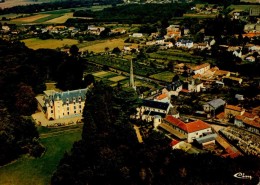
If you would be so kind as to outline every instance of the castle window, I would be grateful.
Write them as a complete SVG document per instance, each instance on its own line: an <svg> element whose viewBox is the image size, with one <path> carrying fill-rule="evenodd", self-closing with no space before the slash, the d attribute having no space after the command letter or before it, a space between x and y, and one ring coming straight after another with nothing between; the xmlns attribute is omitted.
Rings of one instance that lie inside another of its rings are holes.
<svg viewBox="0 0 260 185"><path fill-rule="evenodd" d="M75 109L74 114L76 114L76 110Z"/></svg>
<svg viewBox="0 0 260 185"><path fill-rule="evenodd" d="M51 110L51 113L53 113L53 110Z"/></svg>
<svg viewBox="0 0 260 185"><path fill-rule="evenodd" d="M79 109L81 109L81 105L79 105Z"/></svg>
<svg viewBox="0 0 260 185"><path fill-rule="evenodd" d="M67 107L68 112L69 111L69 107Z"/></svg>
<svg viewBox="0 0 260 185"><path fill-rule="evenodd" d="M67 115L69 115L69 112L67 112Z"/></svg>

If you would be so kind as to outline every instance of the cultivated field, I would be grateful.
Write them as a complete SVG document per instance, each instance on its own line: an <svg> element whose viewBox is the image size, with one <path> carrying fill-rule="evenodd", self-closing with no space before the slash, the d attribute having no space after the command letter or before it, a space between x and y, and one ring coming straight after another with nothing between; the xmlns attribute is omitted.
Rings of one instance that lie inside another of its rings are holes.
<svg viewBox="0 0 260 185"><path fill-rule="evenodd" d="M50 16L50 14L36 14L38 15L28 16L30 17L25 17L14 19L11 21L18 22L26 22L27 23L36 21L36 20L44 18Z"/></svg>
<svg viewBox="0 0 260 185"><path fill-rule="evenodd" d="M107 79L114 82L117 82L125 79L128 77L122 76L117 76Z"/></svg>
<svg viewBox="0 0 260 185"><path fill-rule="evenodd" d="M73 13L66 13L66 14L56 18L46 21L46 23L56 23L54 24L65 23L69 18L73 18Z"/></svg>
<svg viewBox="0 0 260 185"><path fill-rule="evenodd" d="M30 39L26 39L21 41L24 42L26 46L32 49L36 49L45 48L52 49L61 48L65 46L66 45L70 46L78 43L78 41L73 39L67 39L59 40L53 39L43 40L36 38L32 38Z"/></svg>
<svg viewBox="0 0 260 185"><path fill-rule="evenodd" d="M29 0L7 0L3 3L0 3L0 7L3 8L9 8L15 6L25 5L34 4L38 4L42 2L31 1Z"/></svg>
<svg viewBox="0 0 260 185"><path fill-rule="evenodd" d="M81 51L86 51L88 50L89 52L92 51L96 53L104 52L106 47L108 47L112 52L113 48L117 47L121 50L122 50L125 44L124 41L126 39L122 38L118 38L120 39L112 39L99 42L94 41L92 42L87 42L80 45L79 44L80 50ZM85 43L88 46L84 46Z"/></svg>
<svg viewBox="0 0 260 185"><path fill-rule="evenodd" d="M0 168L0 184L3 185L45 185L50 184L50 180L53 173L55 171L60 160L63 156L65 151L69 152L74 142L80 139L82 130L81 128L75 128L76 126L71 127L73 128L61 128L53 129L43 128L40 132L44 137L39 141L46 147L46 151L42 157L38 158L34 158L26 156L21 157L16 161L12 163Z"/></svg>
<svg viewBox="0 0 260 185"><path fill-rule="evenodd" d="M201 19L214 18L218 15L216 14L208 14L210 15L202 14L183 14L183 17L186 18L200 18Z"/></svg>
<svg viewBox="0 0 260 185"><path fill-rule="evenodd" d="M245 11L249 12L250 8L260 8L260 5L231 5L227 8L234 9L232 12L236 11L240 12L241 11Z"/></svg>

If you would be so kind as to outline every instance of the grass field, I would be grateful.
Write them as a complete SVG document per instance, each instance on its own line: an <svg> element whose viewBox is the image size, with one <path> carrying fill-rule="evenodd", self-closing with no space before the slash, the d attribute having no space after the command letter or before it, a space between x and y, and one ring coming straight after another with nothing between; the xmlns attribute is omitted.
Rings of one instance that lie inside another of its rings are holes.
<svg viewBox="0 0 260 185"><path fill-rule="evenodd" d="M122 76L116 76L108 79L111 81L116 82L126 79L128 77Z"/></svg>
<svg viewBox="0 0 260 185"><path fill-rule="evenodd" d="M218 15L216 14L208 14L210 15L202 14L183 14L183 17L186 18L200 18L201 19L214 18Z"/></svg>
<svg viewBox="0 0 260 185"><path fill-rule="evenodd" d="M34 22L40 19L50 16L50 14L36 14L38 15L28 16L30 17L25 17L14 19L11 21L18 22L26 22L27 23Z"/></svg>
<svg viewBox="0 0 260 185"><path fill-rule="evenodd" d="M124 41L126 39L122 38L118 38L120 39L103 40L105 41L97 42L95 41L91 42L87 42L77 46L80 47L80 51L84 51L88 50L89 52L92 51L96 53L103 52L104 52L106 47L107 47L111 50L109 51L113 50L113 48L117 47L121 50L122 50L125 44ZM85 43L85 47L84 45Z"/></svg>
<svg viewBox="0 0 260 185"><path fill-rule="evenodd" d="M66 45L70 46L76 44L78 44L78 41L73 39L67 39L59 40L53 39L43 40L36 38L32 38L30 39L26 39L21 41L24 42L26 46L32 49L38 49L42 48L55 49L59 47L60 48L64 47Z"/></svg>
<svg viewBox="0 0 260 185"><path fill-rule="evenodd" d="M165 72L160 73L149 76L151 78L158 79L156 80L161 80L167 82L171 82L173 77L175 76L175 73L169 71L165 71Z"/></svg>
<svg viewBox="0 0 260 185"><path fill-rule="evenodd" d="M250 8L259 8L260 6L260 5L231 5L227 8L234 9L232 12L236 11L240 12L241 11L245 11L249 12Z"/></svg>
<svg viewBox="0 0 260 185"><path fill-rule="evenodd" d="M201 60L202 60L202 57L196 56L193 55L187 52L184 52L180 50L172 49L171 50L161 51L157 51L159 52L149 54L149 55L151 59L155 59L158 61L156 62L161 62L165 64L168 62L165 60L179 61L187 63L187 62L192 63L196 63Z"/></svg>
<svg viewBox="0 0 260 185"><path fill-rule="evenodd" d="M22 157L16 161L10 164L0 168L0 184L3 185L46 185L50 183L50 179L65 151L70 151L73 143L81 138L81 129L75 129L71 131L68 130L60 133L60 134L53 135L53 132L49 134L50 130L46 129L40 132L49 133L44 139L41 139L41 143L46 147L46 152L42 157L38 158L33 158L26 156ZM64 131L61 127L58 131Z"/></svg>
<svg viewBox="0 0 260 185"><path fill-rule="evenodd" d="M61 14L52 14L55 15L60 15L57 17L53 18L46 21L46 23L56 23L54 24L65 23L69 18L73 18L73 13L67 13L63 15Z"/></svg>
<svg viewBox="0 0 260 185"><path fill-rule="evenodd" d="M63 16L63 14L49 14L50 15L49 16L38 19L33 22L36 23L48 23L48 21L55 19L57 19ZM41 14L44 15L48 15L48 14Z"/></svg>

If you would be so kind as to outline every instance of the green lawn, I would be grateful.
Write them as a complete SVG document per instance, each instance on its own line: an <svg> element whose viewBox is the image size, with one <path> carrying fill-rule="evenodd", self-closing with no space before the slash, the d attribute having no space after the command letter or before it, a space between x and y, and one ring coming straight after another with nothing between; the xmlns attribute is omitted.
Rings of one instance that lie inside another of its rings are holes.
<svg viewBox="0 0 260 185"><path fill-rule="evenodd" d="M175 76L175 73L169 71L165 71L165 72L160 73L149 76L151 78L158 79L156 80L161 80L167 82L171 82L173 77Z"/></svg>
<svg viewBox="0 0 260 185"><path fill-rule="evenodd" d="M66 45L70 46L78 43L78 41L73 39L65 39L61 40L53 39L43 40L36 38L31 38L29 39L21 40L21 42L24 42L26 46L32 49L38 49L42 48L55 49L59 47L60 48L64 47Z"/></svg>
<svg viewBox="0 0 260 185"><path fill-rule="evenodd" d="M40 132L45 134L51 131L51 134L45 138L40 140L42 144L46 147L46 152L42 157L38 158L34 158L27 156L23 156L16 161L12 163L0 168L0 184L3 185L46 185L50 183L50 179L65 151L70 151L73 143L81 138L81 129L64 129L60 128L59 131L66 131L55 135L53 135L54 132L47 128L42 128Z"/></svg>

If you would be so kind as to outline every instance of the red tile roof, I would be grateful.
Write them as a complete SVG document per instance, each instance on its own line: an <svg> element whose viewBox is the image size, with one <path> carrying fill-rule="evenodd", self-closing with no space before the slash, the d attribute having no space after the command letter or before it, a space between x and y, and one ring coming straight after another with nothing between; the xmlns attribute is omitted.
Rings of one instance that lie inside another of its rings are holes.
<svg viewBox="0 0 260 185"><path fill-rule="evenodd" d="M197 70L210 66L210 64L209 63L205 63L194 67L192 67L193 70Z"/></svg>
<svg viewBox="0 0 260 185"><path fill-rule="evenodd" d="M179 143L180 141L173 139L170 145L173 146Z"/></svg>
<svg viewBox="0 0 260 185"><path fill-rule="evenodd" d="M244 117L251 118L251 119L256 117L257 116L251 113L245 112L243 115Z"/></svg>
<svg viewBox="0 0 260 185"><path fill-rule="evenodd" d="M242 111L243 109L244 108L232 105L226 105L226 107L224 108L230 109L236 111Z"/></svg>
<svg viewBox="0 0 260 185"><path fill-rule="evenodd" d="M182 121L170 115L167 115L165 119L168 122L174 125L175 126L179 127L180 129L188 133L197 132L195 131L203 130L211 127L210 126L210 125L200 120L192 121L194 122L185 123Z"/></svg>
<svg viewBox="0 0 260 185"><path fill-rule="evenodd" d="M196 120L196 121L185 124L187 125L187 129L189 133L195 132L200 130L204 130L205 129L210 128L210 125L200 120Z"/></svg>
<svg viewBox="0 0 260 185"><path fill-rule="evenodd" d="M156 100L161 100L169 96L166 95L168 94L162 94L158 96L157 95Z"/></svg>

